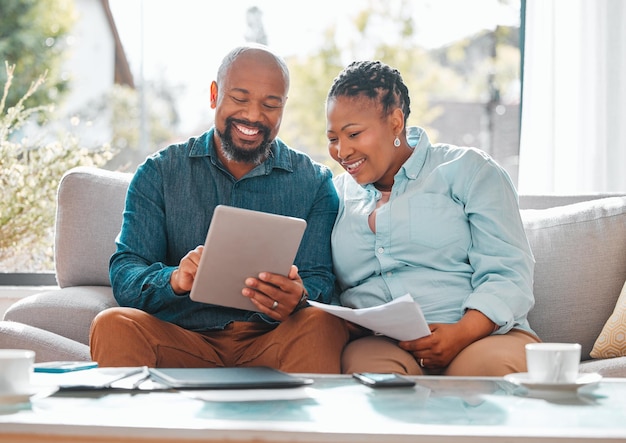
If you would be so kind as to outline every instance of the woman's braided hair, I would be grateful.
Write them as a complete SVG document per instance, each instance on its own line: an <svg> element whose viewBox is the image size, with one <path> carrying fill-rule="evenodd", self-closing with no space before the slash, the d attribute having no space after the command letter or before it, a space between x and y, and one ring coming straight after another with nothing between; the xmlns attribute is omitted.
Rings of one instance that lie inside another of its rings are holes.
<svg viewBox="0 0 626 443"><path fill-rule="evenodd" d="M410 113L410 101L408 89L404 83L399 71L380 61L353 61L334 79L328 94L327 100L341 96L353 97L363 95L371 99L378 99L382 106L383 117L389 115L395 107L400 107L404 114L405 124Z"/></svg>

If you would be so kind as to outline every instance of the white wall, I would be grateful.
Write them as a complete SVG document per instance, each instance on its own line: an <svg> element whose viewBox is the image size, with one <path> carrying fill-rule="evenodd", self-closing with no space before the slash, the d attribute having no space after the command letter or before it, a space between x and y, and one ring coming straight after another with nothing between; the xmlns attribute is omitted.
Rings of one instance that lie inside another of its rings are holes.
<svg viewBox="0 0 626 443"><path fill-rule="evenodd" d="M66 40L68 51L68 58L65 63L63 75L70 79L70 90L59 109L61 116L60 126L78 136L85 147L98 147L111 141L110 119L108 115L94 108L96 102L102 103L103 96L113 88L115 76L115 40L100 0L75 0L75 6L78 16L72 31ZM86 116L85 111L90 112Z"/></svg>
<svg viewBox="0 0 626 443"><path fill-rule="evenodd" d="M71 91L67 99L65 106L69 112L81 107L86 103L98 98L111 89L114 82L115 58L115 45L114 38L107 21L105 13L99 0L75 0L76 9L79 15L68 43L71 56L65 65L67 72L71 79Z"/></svg>

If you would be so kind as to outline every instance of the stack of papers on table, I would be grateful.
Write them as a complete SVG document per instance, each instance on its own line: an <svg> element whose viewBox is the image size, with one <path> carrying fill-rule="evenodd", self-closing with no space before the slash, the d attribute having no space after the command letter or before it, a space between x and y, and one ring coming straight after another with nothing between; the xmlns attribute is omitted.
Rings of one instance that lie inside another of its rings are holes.
<svg viewBox="0 0 626 443"><path fill-rule="evenodd" d="M141 367L111 367L101 368L97 368L61 373L52 373L36 372L32 374L31 379L34 385L47 386L55 386L62 391L69 391L123 389L138 389L137 382L147 380L148 375L147 368Z"/></svg>

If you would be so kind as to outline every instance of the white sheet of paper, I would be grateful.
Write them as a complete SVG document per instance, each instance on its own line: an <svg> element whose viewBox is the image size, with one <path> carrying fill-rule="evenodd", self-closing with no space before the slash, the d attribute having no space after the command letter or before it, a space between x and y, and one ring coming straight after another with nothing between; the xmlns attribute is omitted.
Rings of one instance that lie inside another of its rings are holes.
<svg viewBox="0 0 626 443"><path fill-rule="evenodd" d="M334 315L365 327L373 331L398 340L412 340L426 336L430 334L430 330L419 305L413 299L409 293L382 305L365 308L356 309L334 305L325 304L309 300L310 305L317 307Z"/></svg>
<svg viewBox="0 0 626 443"><path fill-rule="evenodd" d="M285 400L297 400L310 398L314 398L314 390L309 387L298 387L296 388L266 389L225 389L203 390L184 390L178 391L187 396L204 401L225 402L245 402L262 401Z"/></svg>

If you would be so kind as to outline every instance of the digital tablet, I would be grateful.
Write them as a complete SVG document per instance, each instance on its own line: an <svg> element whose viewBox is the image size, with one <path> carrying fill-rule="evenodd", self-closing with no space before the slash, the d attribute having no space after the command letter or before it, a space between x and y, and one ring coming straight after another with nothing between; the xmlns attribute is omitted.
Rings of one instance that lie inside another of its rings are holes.
<svg viewBox="0 0 626 443"><path fill-rule="evenodd" d="M150 375L156 381L169 387L179 389L265 389L298 387L313 383L312 379L295 376L269 367L258 366L254 367L227 367L205 368L149 368Z"/></svg>
<svg viewBox="0 0 626 443"><path fill-rule="evenodd" d="M245 286L245 278L256 277L261 272L269 272L287 276L293 263L306 227L306 221L302 219L222 205L218 205L215 209L190 295L191 299L195 301L246 310L259 311L249 298L240 293Z"/></svg>

